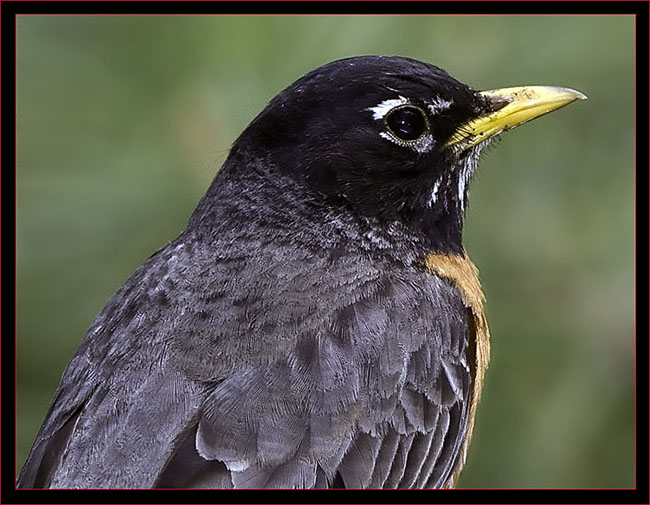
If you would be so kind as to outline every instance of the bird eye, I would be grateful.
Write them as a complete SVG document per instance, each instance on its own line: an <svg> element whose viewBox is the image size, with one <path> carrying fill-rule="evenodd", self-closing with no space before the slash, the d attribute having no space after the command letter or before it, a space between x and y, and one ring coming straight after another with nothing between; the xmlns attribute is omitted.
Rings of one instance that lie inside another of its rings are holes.
<svg viewBox="0 0 650 505"><path fill-rule="evenodd" d="M400 140L408 142L418 139L425 131L427 127L427 122L423 111L416 107L410 106L403 106L395 109L388 114L385 119L386 123L392 134Z"/></svg>

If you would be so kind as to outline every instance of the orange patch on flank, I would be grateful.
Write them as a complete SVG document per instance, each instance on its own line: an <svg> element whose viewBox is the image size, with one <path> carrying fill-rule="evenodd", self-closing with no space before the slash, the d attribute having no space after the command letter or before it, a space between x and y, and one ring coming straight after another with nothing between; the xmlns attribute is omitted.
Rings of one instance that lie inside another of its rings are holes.
<svg viewBox="0 0 650 505"><path fill-rule="evenodd" d="M485 372L488 365L490 350L489 331L483 307L485 298L481 287L477 268L466 255L429 254L424 261L429 271L441 277L451 280L461 294L464 304L471 312L469 343L468 353L473 377L473 387L469 414L467 434L463 446L461 456L452 474L447 483L447 487L454 487L465 462L472 435L476 412L484 381Z"/></svg>

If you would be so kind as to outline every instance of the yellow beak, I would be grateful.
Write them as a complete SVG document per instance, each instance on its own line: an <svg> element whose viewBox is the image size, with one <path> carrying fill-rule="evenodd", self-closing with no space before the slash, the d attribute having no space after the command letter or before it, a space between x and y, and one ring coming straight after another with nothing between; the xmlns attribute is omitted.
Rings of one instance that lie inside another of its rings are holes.
<svg viewBox="0 0 650 505"><path fill-rule="evenodd" d="M461 126L452 136L446 145L464 149L474 146L490 138L499 133L513 128L578 100L583 100L587 98L584 94L568 88L544 86L524 86L485 91L479 93L492 104L492 111L477 118L471 120Z"/></svg>

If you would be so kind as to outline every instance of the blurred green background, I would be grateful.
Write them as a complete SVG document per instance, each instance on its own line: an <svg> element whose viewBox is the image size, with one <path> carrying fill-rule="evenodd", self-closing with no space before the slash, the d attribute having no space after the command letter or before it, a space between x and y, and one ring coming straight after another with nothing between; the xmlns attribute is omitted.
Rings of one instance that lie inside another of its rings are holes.
<svg viewBox="0 0 650 505"><path fill-rule="evenodd" d="M473 443L459 487L634 487L634 17L619 16L20 16L17 24L18 64L17 265L18 397L17 465L22 467L63 370L90 323L115 291L149 255L179 234L238 134L274 95L309 70L337 58L365 54L403 55L435 63L478 90L533 83L566 86L582 91L590 98L507 134L485 155L472 187L464 245L481 272L492 336L492 358Z"/></svg>

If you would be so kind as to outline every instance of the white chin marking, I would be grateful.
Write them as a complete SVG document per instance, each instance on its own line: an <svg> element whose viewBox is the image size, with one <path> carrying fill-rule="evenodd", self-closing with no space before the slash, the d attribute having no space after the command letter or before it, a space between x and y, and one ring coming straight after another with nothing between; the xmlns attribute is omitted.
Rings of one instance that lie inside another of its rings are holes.
<svg viewBox="0 0 650 505"><path fill-rule="evenodd" d="M427 205L430 209L436 202L438 197L438 193L441 182L439 178L435 183L432 190L431 197Z"/></svg>
<svg viewBox="0 0 650 505"><path fill-rule="evenodd" d="M464 211L465 205L465 190L468 180L468 175L469 171L467 165L464 165L461 169L459 174L458 185L458 199L460 203L461 210Z"/></svg>
<svg viewBox="0 0 650 505"><path fill-rule="evenodd" d="M391 99L385 100L379 104L373 107L366 109L373 112L373 118L377 120L384 118L389 111L398 106L408 103L408 99L400 95L397 99Z"/></svg>
<svg viewBox="0 0 650 505"><path fill-rule="evenodd" d="M465 210L465 200L466 188L477 164L480 151L482 146L476 146L471 148L459 171L458 178L458 199L460 203L461 212Z"/></svg>

